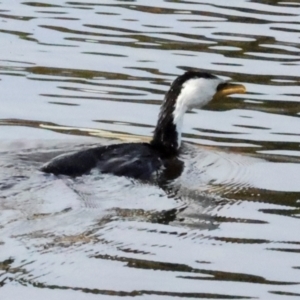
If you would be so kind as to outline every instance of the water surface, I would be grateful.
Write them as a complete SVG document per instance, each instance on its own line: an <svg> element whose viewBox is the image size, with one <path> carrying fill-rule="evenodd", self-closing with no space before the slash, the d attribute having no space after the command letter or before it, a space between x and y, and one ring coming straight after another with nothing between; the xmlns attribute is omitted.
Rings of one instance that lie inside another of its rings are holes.
<svg viewBox="0 0 300 300"><path fill-rule="evenodd" d="M15 3L5 0L0 3L0 36L1 40L0 73L1 106L0 113L0 296L9 299L81 299L134 297L154 299L177 298L220 299L286 299L300 296L299 218L300 214L299 144L300 128L299 118L300 6L297 1L254 1L236 0L225 4L222 0L204 1L101 1L77 2L47 1ZM146 141L151 137L161 102L172 80L189 68L196 68L244 84L248 92L211 103L205 110L189 112L184 119L183 139L185 143L182 158L186 164L182 175L167 186L161 187L129 179L94 173L74 179L43 174L37 170L41 164L57 154L94 145L126 141Z"/></svg>

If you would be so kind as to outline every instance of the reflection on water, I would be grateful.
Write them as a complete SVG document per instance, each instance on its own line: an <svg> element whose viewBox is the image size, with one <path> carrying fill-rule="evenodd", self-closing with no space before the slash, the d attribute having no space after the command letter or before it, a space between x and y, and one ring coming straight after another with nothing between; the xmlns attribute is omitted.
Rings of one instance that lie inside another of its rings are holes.
<svg viewBox="0 0 300 300"><path fill-rule="evenodd" d="M7 0L1 2L0 29L2 53L0 64L1 109L0 114L1 159L0 164L0 292L8 299L46 298L80 299L120 297L234 299L284 299L288 296L299 297L299 208L300 190L299 174L299 63L299 3L291 1L232 1L228 4L218 0L204 2L192 1L127 1L75 2L48 1L14 3ZM190 67L195 67L244 84L248 93L212 103L203 111L194 111L185 115L184 140L189 142L184 149L185 168L181 177L161 187L124 178L95 174L80 177L75 179L45 175L36 170L41 164L57 154L86 147L95 143L112 143L119 139L126 141L149 140L154 128L160 104L164 94L174 77ZM108 140L91 138L87 136L99 136Z"/></svg>
<svg viewBox="0 0 300 300"><path fill-rule="evenodd" d="M7 296L15 295L15 289L25 285L43 289L46 296L51 297L51 290L75 291L90 294L126 296L160 295L199 298L244 299L257 295L266 295L276 289L285 294L297 290L300 261L296 255L299 251L299 241L296 229L299 221L299 183L290 184L299 170L298 164L264 161L266 160L222 152L201 149L195 146L184 146L184 171L181 177L162 188L130 179L110 175L92 174L73 179L65 176L59 177L43 174L36 168L53 156L71 149L81 149L82 144L50 142L34 144L29 145L17 143L3 144L0 183L1 193L1 251L3 289ZM284 181L280 179L286 168L292 168ZM272 180L266 179L267 169L273 171ZM279 266L280 272L274 272L274 266ZM252 284L259 285L253 291Z"/></svg>

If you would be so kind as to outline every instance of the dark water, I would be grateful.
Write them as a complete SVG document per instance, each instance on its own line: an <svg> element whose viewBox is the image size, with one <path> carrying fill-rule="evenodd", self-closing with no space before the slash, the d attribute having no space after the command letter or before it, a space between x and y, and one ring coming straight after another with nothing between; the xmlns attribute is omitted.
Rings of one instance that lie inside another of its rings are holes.
<svg viewBox="0 0 300 300"><path fill-rule="evenodd" d="M78 2L47 1L17 3L6 0L0 2L0 106L0 299L106 299L130 297L150 299L182 298L221 299L291 299L300 297L300 167L299 162L300 120L300 4L296 1L197 1L100 1ZM185 168L182 176L163 188L133 180L95 173L75 179L45 175L36 170L43 162L60 153L100 143L149 140L155 125L160 103L171 81L191 66L246 85L247 93L211 103L205 110L196 110L186 115L183 130Z"/></svg>

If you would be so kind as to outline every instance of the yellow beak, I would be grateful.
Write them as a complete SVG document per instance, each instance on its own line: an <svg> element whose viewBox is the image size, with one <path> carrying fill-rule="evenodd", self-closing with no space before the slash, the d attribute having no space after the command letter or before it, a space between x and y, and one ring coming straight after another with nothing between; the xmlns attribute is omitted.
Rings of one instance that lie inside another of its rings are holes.
<svg viewBox="0 0 300 300"><path fill-rule="evenodd" d="M243 85L239 84L235 84L224 82L226 83L222 83L217 87L217 91L215 95L214 94L214 98L218 98L226 96L233 94L242 94L246 92L246 88Z"/></svg>

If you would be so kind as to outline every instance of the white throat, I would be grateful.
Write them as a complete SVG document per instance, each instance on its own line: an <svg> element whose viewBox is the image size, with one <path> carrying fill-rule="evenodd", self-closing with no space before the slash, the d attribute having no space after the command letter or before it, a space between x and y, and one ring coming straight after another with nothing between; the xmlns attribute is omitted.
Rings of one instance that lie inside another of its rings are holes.
<svg viewBox="0 0 300 300"><path fill-rule="evenodd" d="M212 99L216 92L218 85L224 81L218 78L214 79L198 78L194 78L185 82L182 87L181 91L177 99L175 107L173 114L174 122L178 135L178 148L181 144L181 138L183 121L183 117L186 111L195 107L201 108L205 105Z"/></svg>

